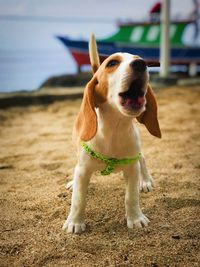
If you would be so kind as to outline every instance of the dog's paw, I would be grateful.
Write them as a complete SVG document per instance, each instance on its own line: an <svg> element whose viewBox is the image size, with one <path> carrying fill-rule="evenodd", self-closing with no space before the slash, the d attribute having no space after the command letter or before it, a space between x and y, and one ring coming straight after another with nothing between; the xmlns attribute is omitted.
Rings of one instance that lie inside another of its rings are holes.
<svg viewBox="0 0 200 267"><path fill-rule="evenodd" d="M85 223L82 222L78 223L73 222L73 220L67 219L64 224L62 228L62 230L66 231L68 233L76 234L80 234L85 231L86 227Z"/></svg>
<svg viewBox="0 0 200 267"><path fill-rule="evenodd" d="M128 218L127 219L127 227L131 229L135 226L135 227L140 228L148 226L149 222L150 222L148 218L142 213L140 215L132 219Z"/></svg>
<svg viewBox="0 0 200 267"><path fill-rule="evenodd" d="M153 190L154 186L154 182L152 177L148 177L150 178L144 180L143 178L140 182L140 192L146 192L144 193L151 192Z"/></svg>
<svg viewBox="0 0 200 267"><path fill-rule="evenodd" d="M66 184L66 188L67 190L72 191L73 189L73 180L71 181Z"/></svg>

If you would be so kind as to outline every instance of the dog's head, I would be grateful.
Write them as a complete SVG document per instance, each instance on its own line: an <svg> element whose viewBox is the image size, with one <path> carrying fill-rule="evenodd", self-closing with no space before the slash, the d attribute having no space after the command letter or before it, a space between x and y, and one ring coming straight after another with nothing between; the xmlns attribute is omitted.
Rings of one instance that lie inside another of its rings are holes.
<svg viewBox="0 0 200 267"><path fill-rule="evenodd" d="M90 56L94 74L92 78L85 88L81 109L77 118L76 125L76 129L81 140L87 141L93 138L97 130L97 116L94 108L99 108L103 103L107 102L115 108L119 112L125 116L130 116L137 119L137 120L145 125L151 134L157 137L161 137L161 134L157 117L157 103L154 95L149 83L149 76L146 63L143 59L138 56L126 53L116 53L110 56L100 65L97 56L96 50L94 49L95 56ZM94 59L96 55L96 61Z"/></svg>

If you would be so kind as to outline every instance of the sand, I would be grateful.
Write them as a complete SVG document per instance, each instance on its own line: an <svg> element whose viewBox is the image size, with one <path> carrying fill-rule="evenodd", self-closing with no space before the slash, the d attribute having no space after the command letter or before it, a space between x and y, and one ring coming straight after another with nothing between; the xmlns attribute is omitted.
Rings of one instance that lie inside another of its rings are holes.
<svg viewBox="0 0 200 267"><path fill-rule="evenodd" d="M159 118L163 136L161 140L151 137L142 125L140 126L143 145L143 151L156 184L154 191L147 194L141 193L141 205L144 213L152 220L148 228L128 230L124 220L124 182L121 174L113 174L107 177L103 177L97 174L92 177L88 192L88 199L86 215L87 231L81 235L70 235L60 230L70 207L71 192L66 191L65 185L72 177L72 172L76 162L76 152L71 140L72 127L80 104L80 100L68 100L47 105L41 105L25 107L14 107L0 111L0 185L1 195L0 200L1 214L0 231L1 235L0 266L121 266L147 266L151 267L166 266L200 266L199 243L200 221L199 223L200 205L199 177L200 171L199 151L200 145L200 91L198 87L172 87L157 91L159 107Z"/></svg>

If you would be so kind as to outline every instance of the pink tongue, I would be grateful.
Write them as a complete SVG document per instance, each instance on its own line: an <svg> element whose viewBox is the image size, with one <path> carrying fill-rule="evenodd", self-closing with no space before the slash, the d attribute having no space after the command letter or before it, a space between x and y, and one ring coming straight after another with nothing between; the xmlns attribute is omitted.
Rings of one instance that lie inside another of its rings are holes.
<svg viewBox="0 0 200 267"><path fill-rule="evenodd" d="M125 105L131 106L132 105L142 105L144 102L144 97L139 97L136 99L127 98L125 101Z"/></svg>

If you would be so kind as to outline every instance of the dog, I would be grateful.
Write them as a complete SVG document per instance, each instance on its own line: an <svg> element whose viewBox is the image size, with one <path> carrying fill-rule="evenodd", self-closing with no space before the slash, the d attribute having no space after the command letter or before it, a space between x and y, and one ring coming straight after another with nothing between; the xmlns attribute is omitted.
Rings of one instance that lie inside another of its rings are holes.
<svg viewBox="0 0 200 267"><path fill-rule="evenodd" d="M146 63L141 57L127 53L116 53L111 55L100 64L95 38L92 34L89 44L89 51L91 64L93 72L93 76L86 86L80 110L75 123L75 129L77 137L78 151L78 162L74 171L73 185L69 184L73 188L71 204L71 209L67 219L62 228L69 233L81 233L85 231L86 227L84 219L87 189L92 173L100 169L103 176L113 172L122 171L126 182L125 203L127 228L140 227L148 226L149 220L142 212L139 203L139 191L151 191L154 185L153 180L146 166L145 159L141 152L140 138L137 121L144 124L149 132L156 137L161 138L161 133L157 116L157 102L154 94L149 82L149 76Z"/></svg>

